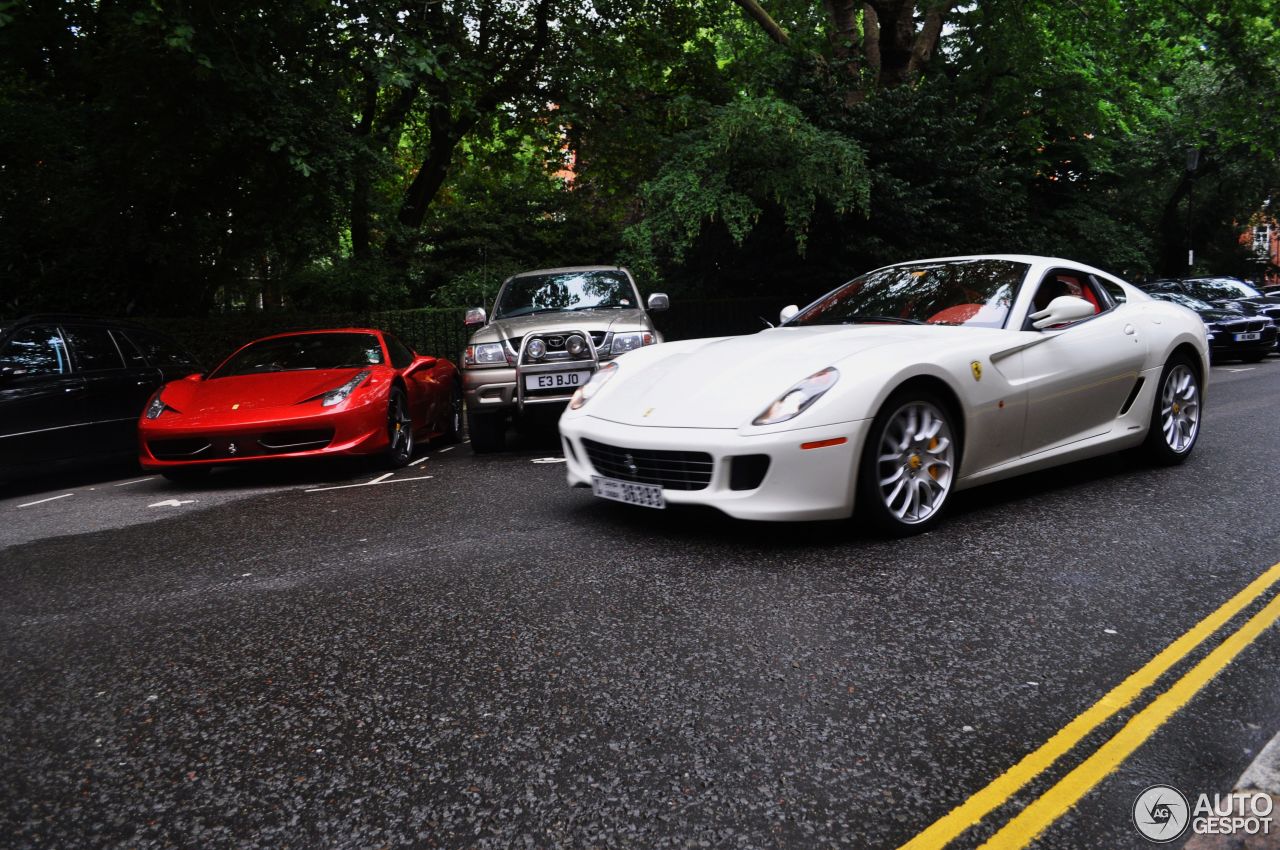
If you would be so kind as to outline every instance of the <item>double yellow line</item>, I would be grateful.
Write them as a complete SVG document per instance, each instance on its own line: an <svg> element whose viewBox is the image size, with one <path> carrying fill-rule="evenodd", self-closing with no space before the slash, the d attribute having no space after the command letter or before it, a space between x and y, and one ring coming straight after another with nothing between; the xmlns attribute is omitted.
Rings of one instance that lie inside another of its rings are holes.
<svg viewBox="0 0 1280 850"><path fill-rule="evenodd" d="M903 845L899 850L939 850L974 826L1078 744L1086 736L1132 702L1174 666L1280 581L1280 562L1269 569L1071 721L1041 746L961 804ZM981 847L994 849L1024 848L1101 781L1250 644L1280 617L1280 596L1276 597L1135 716L1113 737L1018 814Z"/></svg>

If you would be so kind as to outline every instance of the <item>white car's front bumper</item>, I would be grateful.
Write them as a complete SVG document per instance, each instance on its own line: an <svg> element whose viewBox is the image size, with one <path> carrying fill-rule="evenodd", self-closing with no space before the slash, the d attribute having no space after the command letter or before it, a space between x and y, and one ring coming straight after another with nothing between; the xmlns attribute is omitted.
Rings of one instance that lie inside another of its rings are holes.
<svg viewBox="0 0 1280 850"><path fill-rule="evenodd" d="M870 420L865 420L744 437L735 429L644 427L614 423L589 416L572 416L560 420L560 431L564 444L569 485L590 486L593 475L601 474L592 466L583 438L620 449L693 452L704 452L712 456L713 466L707 487L693 490L663 488L666 503L708 505L739 519L786 521L837 519L852 515L857 461ZM732 490L730 479L730 457L765 454L769 459L768 469L758 487L746 490ZM842 443L802 449L802 445L844 439Z"/></svg>

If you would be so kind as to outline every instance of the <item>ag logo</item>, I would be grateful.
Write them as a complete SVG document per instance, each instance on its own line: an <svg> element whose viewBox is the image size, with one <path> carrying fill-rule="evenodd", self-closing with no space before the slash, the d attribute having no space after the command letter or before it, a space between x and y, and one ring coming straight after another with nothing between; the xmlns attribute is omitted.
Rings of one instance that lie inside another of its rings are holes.
<svg viewBox="0 0 1280 850"><path fill-rule="evenodd" d="M972 373L975 381L981 381L983 369L980 361L975 360L970 363Z"/></svg>
<svg viewBox="0 0 1280 850"><path fill-rule="evenodd" d="M1154 785L1144 790L1135 800L1132 811L1132 819L1139 832L1148 840L1157 843L1168 843L1182 836L1189 824L1189 809L1186 797L1175 788L1165 785Z"/></svg>

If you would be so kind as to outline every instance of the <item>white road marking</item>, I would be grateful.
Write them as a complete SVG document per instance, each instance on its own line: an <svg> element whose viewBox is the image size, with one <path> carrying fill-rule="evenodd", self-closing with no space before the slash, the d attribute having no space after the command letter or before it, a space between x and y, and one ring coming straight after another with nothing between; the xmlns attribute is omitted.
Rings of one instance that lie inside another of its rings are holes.
<svg viewBox="0 0 1280 850"><path fill-rule="evenodd" d="M377 484L394 475L394 472L388 472L368 482L370 484Z"/></svg>
<svg viewBox="0 0 1280 850"><path fill-rule="evenodd" d="M423 456L417 460L410 463L408 467L413 467L425 462L428 458L427 456Z"/></svg>
<svg viewBox="0 0 1280 850"><path fill-rule="evenodd" d="M197 500L187 500L169 499L147 506L153 508L158 507L178 507L182 505L194 503Z"/></svg>
<svg viewBox="0 0 1280 850"><path fill-rule="evenodd" d="M113 486L119 487L126 486L147 481L154 480L154 476L150 477L142 478L115 484Z"/></svg>
<svg viewBox="0 0 1280 850"><path fill-rule="evenodd" d="M23 504L16 506L19 508L23 508L37 505L73 496L73 492L61 495L47 498Z"/></svg>
<svg viewBox="0 0 1280 850"><path fill-rule="evenodd" d="M453 450L454 446L447 446L449 447L441 448L438 453L444 453Z"/></svg>
<svg viewBox="0 0 1280 850"><path fill-rule="evenodd" d="M1246 367L1242 368L1224 368L1224 371L1235 373L1254 370L1257 367Z"/></svg>
<svg viewBox="0 0 1280 850"><path fill-rule="evenodd" d="M344 485L308 489L304 492L312 493L332 490L356 488L397 483L401 483L426 480L434 477L430 475L412 478L402 479L396 479L388 481L379 480L375 481L356 484Z"/></svg>
<svg viewBox="0 0 1280 850"><path fill-rule="evenodd" d="M556 464L565 462L565 457L545 457L543 458L534 458L531 462L535 464Z"/></svg>

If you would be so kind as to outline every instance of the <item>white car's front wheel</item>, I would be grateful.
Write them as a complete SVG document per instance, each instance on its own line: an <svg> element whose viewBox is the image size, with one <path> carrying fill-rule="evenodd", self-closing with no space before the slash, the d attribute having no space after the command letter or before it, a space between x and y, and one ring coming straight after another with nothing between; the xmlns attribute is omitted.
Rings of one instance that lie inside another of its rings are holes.
<svg viewBox="0 0 1280 850"><path fill-rule="evenodd" d="M878 530L894 536L908 536L926 531L938 522L949 500L957 470L959 455L957 433L949 407L928 390L909 390L891 395L873 421L863 452L858 474L858 502L861 514Z"/></svg>
<svg viewBox="0 0 1280 850"><path fill-rule="evenodd" d="M1149 458L1157 463L1167 465L1179 464L1189 456L1198 439L1201 416L1201 389L1198 371L1188 357L1176 353L1166 364L1162 372L1153 407L1149 431L1144 447Z"/></svg>

